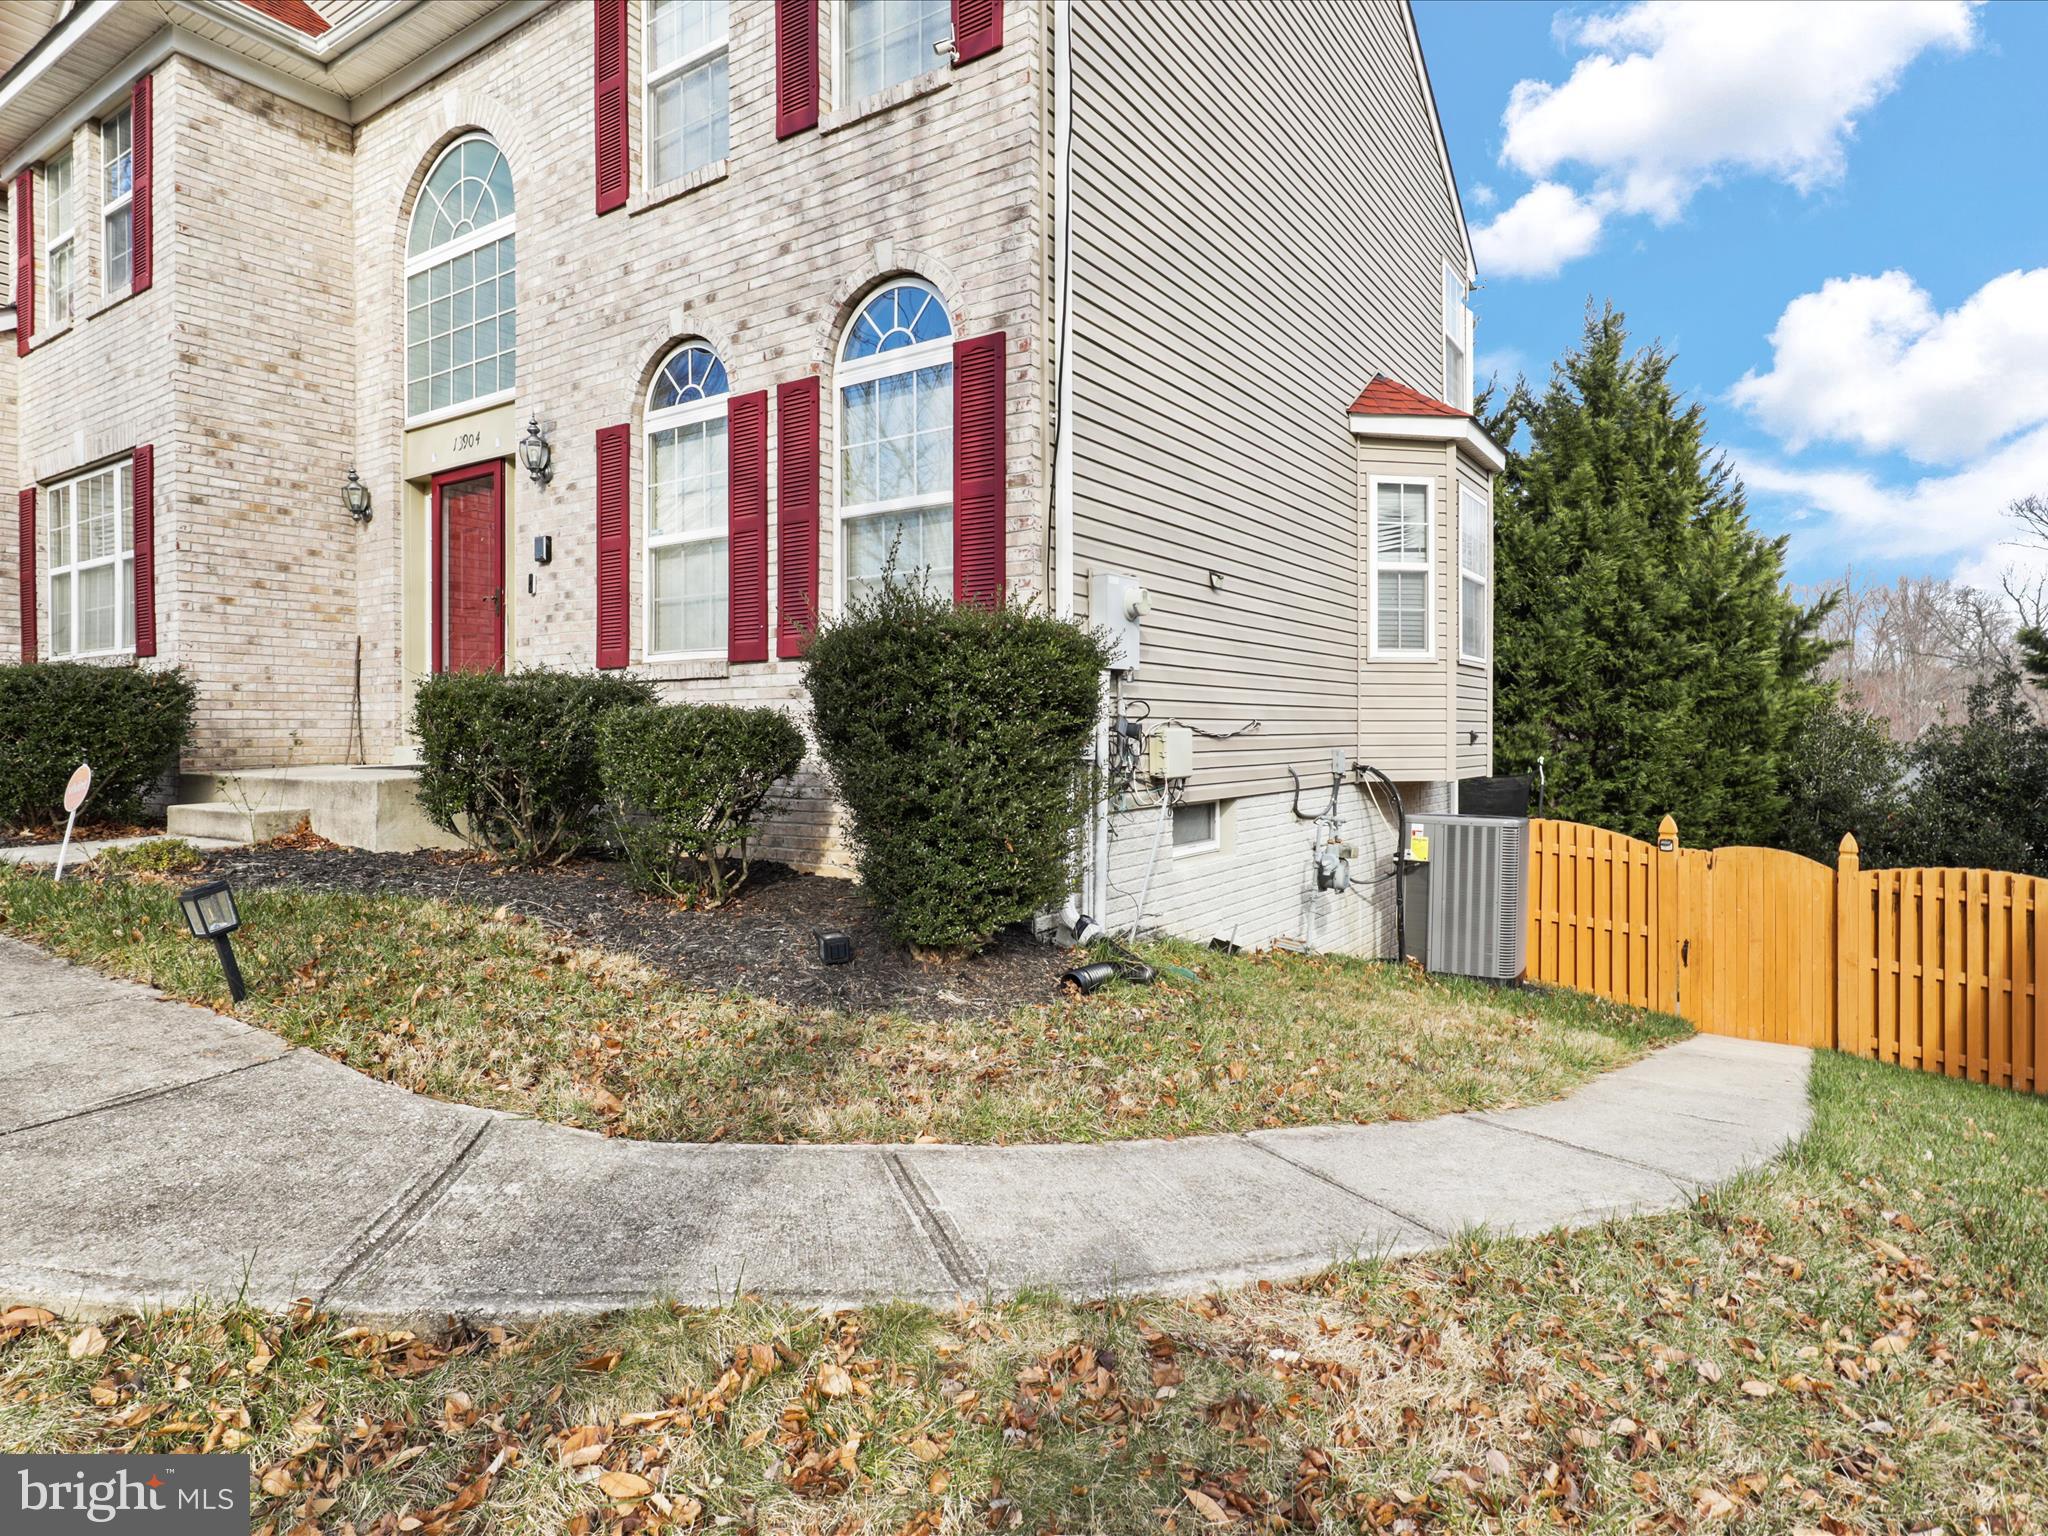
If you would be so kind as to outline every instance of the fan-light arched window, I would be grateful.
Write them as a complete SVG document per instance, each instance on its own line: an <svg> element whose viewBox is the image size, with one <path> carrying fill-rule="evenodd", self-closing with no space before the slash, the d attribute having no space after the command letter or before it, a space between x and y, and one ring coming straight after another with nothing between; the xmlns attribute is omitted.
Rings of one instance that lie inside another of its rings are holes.
<svg viewBox="0 0 2048 1536"><path fill-rule="evenodd" d="M953 326L940 295L920 279L897 279L885 285L860 308L842 339L835 379L839 408L838 523L842 600L875 590L894 550L899 576L919 575L938 592L953 591Z"/></svg>
<svg viewBox="0 0 2048 1536"><path fill-rule="evenodd" d="M687 342L676 348L659 367L648 392L646 416L645 573L647 654L652 658L725 654L727 645L729 572L728 379L722 360L703 342Z"/></svg>
<svg viewBox="0 0 2048 1536"><path fill-rule="evenodd" d="M441 154L423 186L411 221L406 262L406 341L407 417L416 418L467 404L510 396L515 383L516 312L513 191L509 166L493 140L478 133L458 141Z"/></svg>

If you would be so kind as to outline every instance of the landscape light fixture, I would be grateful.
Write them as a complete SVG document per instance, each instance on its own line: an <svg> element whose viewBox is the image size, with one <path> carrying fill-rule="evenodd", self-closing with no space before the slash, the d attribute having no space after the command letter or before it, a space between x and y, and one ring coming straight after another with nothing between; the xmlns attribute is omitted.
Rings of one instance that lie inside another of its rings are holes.
<svg viewBox="0 0 2048 1536"><path fill-rule="evenodd" d="M370 488L361 481L358 471L352 466L341 494L343 505L353 520L360 524L366 523L371 519L373 498Z"/></svg>
<svg viewBox="0 0 2048 1536"><path fill-rule="evenodd" d="M518 445L520 462L536 486L545 487L551 480L552 451L537 413L530 418L526 434Z"/></svg>
<svg viewBox="0 0 2048 1536"><path fill-rule="evenodd" d="M229 885L224 881L212 881L186 890L178 897L181 909L193 937L211 940L215 946L232 1000L238 1003L246 999L246 989L229 938L240 926L239 914Z"/></svg>
<svg viewBox="0 0 2048 1536"><path fill-rule="evenodd" d="M817 935L820 961L827 966L845 965L851 962L855 956L851 935L838 931L819 931Z"/></svg>

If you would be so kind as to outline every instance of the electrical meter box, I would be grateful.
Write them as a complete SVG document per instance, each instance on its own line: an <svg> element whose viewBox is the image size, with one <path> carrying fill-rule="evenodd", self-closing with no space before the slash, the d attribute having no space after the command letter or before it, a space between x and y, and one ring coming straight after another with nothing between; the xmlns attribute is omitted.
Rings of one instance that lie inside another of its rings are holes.
<svg viewBox="0 0 2048 1536"><path fill-rule="evenodd" d="M1164 726L1150 733L1146 739L1146 772L1151 779L1162 781L1189 778L1193 772L1193 731L1185 726Z"/></svg>
<svg viewBox="0 0 2048 1536"><path fill-rule="evenodd" d="M1092 568L1089 579L1090 623L1106 633L1112 672L1136 673L1139 664L1142 621L1150 606L1149 595L1138 578L1132 575Z"/></svg>

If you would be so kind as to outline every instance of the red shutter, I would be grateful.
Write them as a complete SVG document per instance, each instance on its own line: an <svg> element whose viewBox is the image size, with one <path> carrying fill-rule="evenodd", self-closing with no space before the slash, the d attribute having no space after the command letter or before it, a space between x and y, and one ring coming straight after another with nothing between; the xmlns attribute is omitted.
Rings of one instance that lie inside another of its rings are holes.
<svg viewBox="0 0 2048 1536"><path fill-rule="evenodd" d="M153 275L153 161L152 78L146 74L135 80L131 95L131 157L132 175L131 228L131 292L140 293L151 287Z"/></svg>
<svg viewBox="0 0 2048 1536"><path fill-rule="evenodd" d="M777 656L784 658L802 657L817 623L820 498L820 379L814 375L782 383L777 391Z"/></svg>
<svg viewBox="0 0 2048 1536"><path fill-rule="evenodd" d="M998 50L1002 45L1002 0L952 0L952 11L956 48L955 65L963 64Z"/></svg>
<svg viewBox="0 0 2048 1536"><path fill-rule="evenodd" d="M134 451L131 473L132 504L134 632L134 649L137 657L154 657L157 653L157 645L154 595L154 558L155 550L153 445L139 445Z"/></svg>
<svg viewBox="0 0 2048 1536"><path fill-rule="evenodd" d="M1004 530L1006 466L1005 441L1005 334L999 332L958 342L954 350L954 592L956 602L988 602L999 598L1005 585Z"/></svg>
<svg viewBox="0 0 2048 1536"><path fill-rule="evenodd" d="M775 0L776 79L776 134L779 140L815 127L819 122L818 0Z"/></svg>
<svg viewBox="0 0 2048 1536"><path fill-rule="evenodd" d="M629 663L630 550L631 546L630 501L631 429L627 423L600 429L596 435L597 488L596 503L597 563L597 667L622 668Z"/></svg>
<svg viewBox="0 0 2048 1536"><path fill-rule="evenodd" d="M728 509L729 607L728 661L757 662L768 660L767 531L768 495L768 398L766 390L732 398L729 407L729 505Z"/></svg>
<svg viewBox="0 0 2048 1536"><path fill-rule="evenodd" d="M629 198L630 174L628 147L628 99L627 0L594 0L595 24L595 147L596 211L600 215L625 205Z"/></svg>
<svg viewBox="0 0 2048 1536"><path fill-rule="evenodd" d="M14 238L14 299L16 311L18 355L27 355L34 330L35 307L34 266L33 171L25 169L16 179L14 190L15 233Z"/></svg>
<svg viewBox="0 0 2048 1536"><path fill-rule="evenodd" d="M37 658L37 611L38 583L37 578L36 489L31 486L20 490L18 497L19 543L20 649L22 663L34 663Z"/></svg>

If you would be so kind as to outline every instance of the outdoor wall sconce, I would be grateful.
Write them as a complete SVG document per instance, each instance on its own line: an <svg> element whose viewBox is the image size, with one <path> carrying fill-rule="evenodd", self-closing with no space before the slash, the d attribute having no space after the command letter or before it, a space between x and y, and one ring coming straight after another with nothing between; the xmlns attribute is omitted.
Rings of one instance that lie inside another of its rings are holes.
<svg viewBox="0 0 2048 1536"><path fill-rule="evenodd" d="M238 1003L246 999L246 988L230 943L230 935L240 927L238 910L229 885L224 881L212 881L186 890L178 897L181 909L193 937L211 940L215 946L232 1000Z"/></svg>
<svg viewBox="0 0 2048 1536"><path fill-rule="evenodd" d="M520 461L535 485L544 487L551 481L552 452L542 423L536 414L530 418L526 435L518 445Z"/></svg>
<svg viewBox="0 0 2048 1536"><path fill-rule="evenodd" d="M367 523L371 519L373 498L369 487L363 484L356 469L351 467L341 494L343 505L353 520L359 524Z"/></svg>

